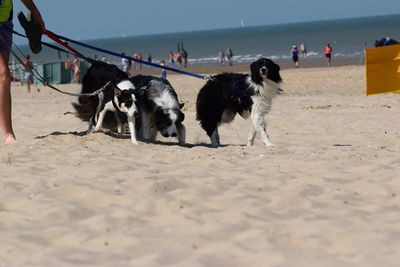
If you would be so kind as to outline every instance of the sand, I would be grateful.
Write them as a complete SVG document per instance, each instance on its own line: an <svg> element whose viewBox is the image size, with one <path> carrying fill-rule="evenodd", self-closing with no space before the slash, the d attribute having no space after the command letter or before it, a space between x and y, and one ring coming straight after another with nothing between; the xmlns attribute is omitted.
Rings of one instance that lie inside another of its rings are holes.
<svg viewBox="0 0 400 267"><path fill-rule="evenodd" d="M220 128L222 147L215 149L208 146L209 139L195 120L195 101L198 90L204 81L175 74L169 77L185 107L188 146L178 146L176 140L162 138L156 143L141 143L137 146L131 144L128 136L121 138L102 133L83 135L87 125L66 112L73 110L70 103L76 99L44 88L38 93L27 94L24 88L16 84L12 86L14 126L19 143L12 146L0 146L0 266L208 266L263 266L286 267L294 266L355 267L398 266L400 261L400 94L386 94L366 97L364 66L330 67L282 70L285 94L276 97L271 113L267 115L268 131L275 146L266 148L257 137L253 147L245 146L249 122L238 117L233 123ZM62 89L74 92L79 91L79 85L59 85Z"/></svg>

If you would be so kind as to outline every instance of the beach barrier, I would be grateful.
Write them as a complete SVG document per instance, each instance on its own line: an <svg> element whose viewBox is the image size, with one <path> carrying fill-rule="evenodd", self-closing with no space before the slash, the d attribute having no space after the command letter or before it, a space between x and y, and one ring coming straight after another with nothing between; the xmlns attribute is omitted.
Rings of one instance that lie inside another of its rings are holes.
<svg viewBox="0 0 400 267"><path fill-rule="evenodd" d="M393 93L400 93L400 45L390 45L381 47L367 48L366 51L366 94L369 95L392 92Z"/></svg>

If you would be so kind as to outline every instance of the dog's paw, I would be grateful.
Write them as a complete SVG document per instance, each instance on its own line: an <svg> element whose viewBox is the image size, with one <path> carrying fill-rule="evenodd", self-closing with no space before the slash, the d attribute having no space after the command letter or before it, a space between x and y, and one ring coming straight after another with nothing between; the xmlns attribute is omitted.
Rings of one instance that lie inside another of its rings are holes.
<svg viewBox="0 0 400 267"><path fill-rule="evenodd" d="M137 141L138 140L131 140L132 144L136 145L140 145L139 144Z"/></svg>

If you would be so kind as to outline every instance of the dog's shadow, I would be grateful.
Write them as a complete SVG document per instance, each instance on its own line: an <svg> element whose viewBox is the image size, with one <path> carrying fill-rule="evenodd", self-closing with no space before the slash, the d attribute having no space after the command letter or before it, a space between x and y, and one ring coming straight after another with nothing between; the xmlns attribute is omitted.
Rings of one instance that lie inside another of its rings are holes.
<svg viewBox="0 0 400 267"><path fill-rule="evenodd" d="M155 141L147 140L140 138L138 138L138 142L139 141L146 144L151 144L169 146L178 146L188 148L202 147L215 148L222 147L226 147L230 146L228 144L224 144L217 147L213 146L212 144L206 143L186 143L182 145L175 141ZM82 131L80 132L76 131L64 132L57 131L44 135L43 135L35 137L35 139L45 139L52 136L75 136L82 137L87 135L87 131ZM105 135L115 138L120 139L130 139L130 135L128 134L124 134L122 135L114 132L108 131L109 132L104 132Z"/></svg>

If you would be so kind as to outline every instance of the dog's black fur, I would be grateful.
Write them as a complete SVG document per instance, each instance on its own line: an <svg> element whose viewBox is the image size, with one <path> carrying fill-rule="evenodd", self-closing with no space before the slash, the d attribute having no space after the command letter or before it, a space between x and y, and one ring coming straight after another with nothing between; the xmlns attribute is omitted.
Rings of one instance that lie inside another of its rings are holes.
<svg viewBox="0 0 400 267"><path fill-rule="evenodd" d="M114 65L99 62L92 64L83 78L81 93L88 94L92 93L105 86L104 90L96 96L82 96L78 97L78 103L71 103L76 111L76 116L82 120L89 121L88 132L92 131L94 125L96 131L105 128L112 128L106 123L102 124L109 121L106 116L108 111L113 113L118 123L124 117L133 124L129 126L134 127L135 122L134 117L137 116L136 99L136 92L134 85L130 82L127 74ZM131 136L132 143L136 143L135 130ZM119 131L122 131L121 123L119 123Z"/></svg>
<svg viewBox="0 0 400 267"><path fill-rule="evenodd" d="M199 91L196 104L197 118L200 122L201 127L206 131L214 146L218 146L220 143L218 131L218 126L224 123L230 123L235 117L238 112L245 119L250 117L253 121L249 135L248 146L253 144L256 131L260 134L266 145L272 145L266 132L266 123L263 116L270 110L272 98L279 93L279 85L282 80L280 73L280 67L271 60L266 58L262 58L252 63L250 67L252 74L226 73L213 76Z"/></svg>

